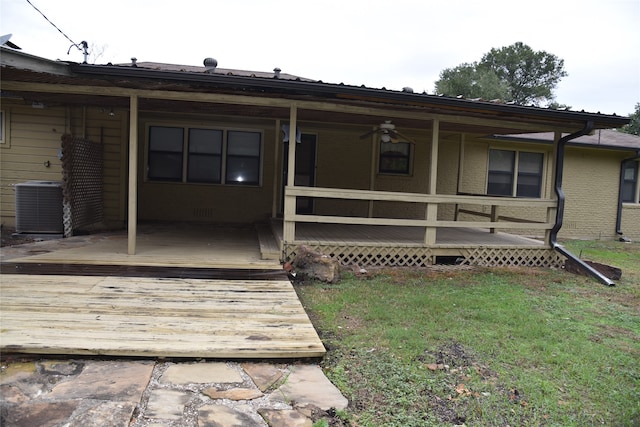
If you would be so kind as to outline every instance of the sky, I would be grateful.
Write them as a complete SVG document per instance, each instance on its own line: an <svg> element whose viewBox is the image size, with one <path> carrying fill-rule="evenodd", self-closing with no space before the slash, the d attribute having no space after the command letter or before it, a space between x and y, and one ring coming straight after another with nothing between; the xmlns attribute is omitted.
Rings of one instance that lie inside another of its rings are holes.
<svg viewBox="0 0 640 427"><path fill-rule="evenodd" d="M184 0L176 1L154 0L0 0L0 35L12 34L11 41L22 48L22 52L54 60L83 62L83 55L72 43L88 42L90 49L89 64L129 63L132 57L145 61L187 65L202 65L205 57L214 57L221 68L270 71L277 67L283 72L326 82L399 90L409 86L416 92L432 93L441 70L476 61L493 48L501 48L521 41L536 51L545 51L562 58L567 74L555 89L556 102L570 106L572 110L623 115L632 114L640 98L640 0L392 0ZM32 5L38 8L61 32L52 26Z"/></svg>

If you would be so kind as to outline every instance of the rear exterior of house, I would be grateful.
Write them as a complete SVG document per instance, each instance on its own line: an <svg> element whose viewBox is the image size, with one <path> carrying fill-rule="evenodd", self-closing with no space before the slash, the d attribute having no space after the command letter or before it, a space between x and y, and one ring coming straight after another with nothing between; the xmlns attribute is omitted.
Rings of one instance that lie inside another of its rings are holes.
<svg viewBox="0 0 640 427"><path fill-rule="evenodd" d="M597 129L619 126L629 121L621 117L552 111L399 92L325 84L281 74L259 74L162 65L108 66L56 63L3 49L1 213L3 226L16 227L15 185L31 180L77 182L68 190L78 201L69 216L82 209L85 218L75 229L129 228L131 250L135 251L135 225L138 221L195 222L225 224L270 223L281 236L282 258L290 257L299 243L310 243L295 234L309 224L407 227L422 230L419 241L392 245L395 254L383 256L389 264L397 257L458 255L481 243L467 243L463 252L438 243L436 238L449 228L479 227L546 239L547 244L535 251L550 250L549 237L556 220L555 168L559 136L581 130L588 121ZM599 147L576 144L567 147L563 158L566 204L560 238L615 238L621 162L636 155L638 147ZM635 199L624 202L621 229L626 237L640 236L637 165L634 161L635 175L623 182ZM497 140L493 136L536 131L555 131L555 142ZM91 190L77 183L80 172L71 172L69 164L84 164L98 180ZM380 124L390 121L402 132L397 140L383 141ZM86 190L102 193L100 208L91 208L83 199ZM359 245L354 240L332 245L334 251ZM63 134L75 137L61 152ZM72 146L78 151L73 161L68 159ZM86 155L97 147L99 155ZM361 249L371 257L372 249Z"/></svg>

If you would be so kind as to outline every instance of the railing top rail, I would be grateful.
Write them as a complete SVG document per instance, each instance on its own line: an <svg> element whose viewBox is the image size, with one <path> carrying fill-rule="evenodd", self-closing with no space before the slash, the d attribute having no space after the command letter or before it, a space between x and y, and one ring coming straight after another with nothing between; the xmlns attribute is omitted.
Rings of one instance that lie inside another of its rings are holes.
<svg viewBox="0 0 640 427"><path fill-rule="evenodd" d="M284 191L287 196L299 196L323 198L388 201L421 203L452 204L491 205L508 206L521 206L556 207L556 200L549 199L511 198L507 197L476 195L441 195L380 191L345 189L334 188L287 186Z"/></svg>

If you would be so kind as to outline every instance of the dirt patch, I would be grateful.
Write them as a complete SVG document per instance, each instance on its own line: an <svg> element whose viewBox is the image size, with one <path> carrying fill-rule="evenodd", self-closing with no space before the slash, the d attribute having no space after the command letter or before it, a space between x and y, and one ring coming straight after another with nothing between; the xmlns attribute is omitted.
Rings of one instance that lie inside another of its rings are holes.
<svg viewBox="0 0 640 427"><path fill-rule="evenodd" d="M25 236L21 236L15 235L15 229L10 228L2 226L0 234L1 234L1 242L0 247L10 247L34 242L35 240L31 238Z"/></svg>

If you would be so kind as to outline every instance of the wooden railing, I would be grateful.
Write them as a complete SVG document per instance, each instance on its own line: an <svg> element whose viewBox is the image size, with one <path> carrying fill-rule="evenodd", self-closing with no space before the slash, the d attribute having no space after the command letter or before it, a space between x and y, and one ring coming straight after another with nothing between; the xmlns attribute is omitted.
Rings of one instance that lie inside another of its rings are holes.
<svg viewBox="0 0 640 427"><path fill-rule="evenodd" d="M556 201L548 199L530 199L487 196L455 195L432 195L424 194L346 189L287 186L285 192L283 241L288 242L295 242L295 224L299 222L329 223L336 224L381 225L425 227L425 245L435 245L435 230L439 227L480 227L494 229L515 229L544 230L547 236L554 224ZM396 202L420 203L426 206L424 219L416 219L340 216L296 214L296 201L297 197ZM462 205L492 206L488 221L437 220L437 206L446 204L457 206ZM546 208L546 222L498 216L499 209L505 207Z"/></svg>

